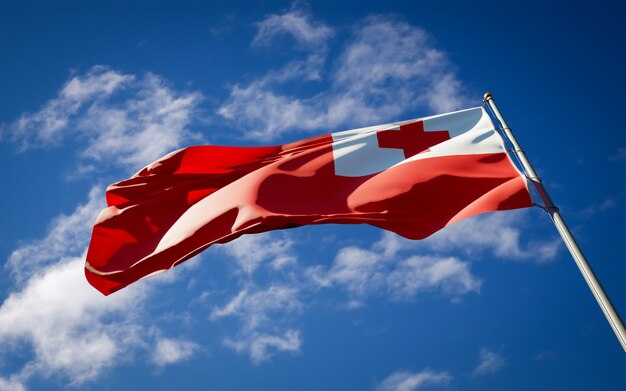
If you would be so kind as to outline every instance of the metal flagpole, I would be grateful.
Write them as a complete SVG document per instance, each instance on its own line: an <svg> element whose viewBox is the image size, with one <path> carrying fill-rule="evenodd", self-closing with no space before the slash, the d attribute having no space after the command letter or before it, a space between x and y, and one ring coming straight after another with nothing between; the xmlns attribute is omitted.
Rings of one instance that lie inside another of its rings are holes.
<svg viewBox="0 0 626 391"><path fill-rule="evenodd" d="M592 270L585 257L560 214L559 209L555 206L541 180L536 173L499 110L495 102L491 93L487 92L484 96L484 102L487 103L501 124L504 132L511 142L515 152L535 189L536 189L544 204L545 209L549 214L559 233L566 245L575 262L602 310L626 353L626 330L621 319Z"/></svg>

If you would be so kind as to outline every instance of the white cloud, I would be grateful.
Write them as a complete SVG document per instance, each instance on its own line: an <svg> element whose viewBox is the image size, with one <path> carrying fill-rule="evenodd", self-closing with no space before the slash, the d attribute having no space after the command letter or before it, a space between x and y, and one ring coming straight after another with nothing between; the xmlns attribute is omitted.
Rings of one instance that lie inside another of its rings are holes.
<svg viewBox="0 0 626 391"><path fill-rule="evenodd" d="M481 285L481 281L471 273L469 263L450 256L429 255L402 257L397 254L400 249L390 250L381 248L381 242L377 242L369 250L356 247L348 247L340 249L331 267L327 269L319 265L307 268L306 274L310 282L319 288L327 288L333 286L337 286L346 290L351 296L350 306L361 305L361 300L371 295L386 295L395 299L412 299L420 293L428 291L439 291L445 295L455 297L472 292L479 292ZM395 242L387 239L382 239L392 247Z"/></svg>
<svg viewBox="0 0 626 391"><path fill-rule="evenodd" d="M191 341L183 339L159 338L157 340L152 359L156 365L161 367L183 361L187 360L193 356L195 352L199 349L199 345Z"/></svg>
<svg viewBox="0 0 626 391"><path fill-rule="evenodd" d="M98 213L104 206L104 195L99 186L93 186L89 194L88 203L78 205L70 215L62 215L54 219L48 230L48 234L45 238L20 246L12 252L7 262L6 267L10 268L18 282L22 282L42 266L51 262L57 262L61 257L80 256L84 250L88 241L92 226Z"/></svg>
<svg viewBox="0 0 626 391"><path fill-rule="evenodd" d="M339 250L332 266L320 281L327 281L322 285L327 285L336 284L344 287L350 292L356 295L363 295L369 291L380 286L384 277L384 267L378 254L364 249L353 247L347 247Z"/></svg>
<svg viewBox="0 0 626 391"><path fill-rule="evenodd" d="M149 349L153 339L147 332L148 327L161 335L156 325L146 325L142 307L155 285L169 282L174 274L170 272L166 278L154 278L132 286L106 298L87 283L84 274L84 255L94 219L103 193L95 187L90 192L88 202L78 206L70 215L62 215L53 220L48 233L44 238L23 245L12 252L8 265L18 281L17 285L0 306L0 360L7 360L26 351L32 352L28 360L17 373L0 381L17 389L34 376L55 377L69 380L70 384L79 385L97 378L108 368L130 361L135 353ZM158 365L165 365L175 359L175 354L181 359L187 358L192 351L190 343L177 340L176 352L172 344L158 342L154 362Z"/></svg>
<svg viewBox="0 0 626 391"><path fill-rule="evenodd" d="M397 268L387 275L387 282L391 290L399 297L413 297L419 292L426 290L439 289L444 293L450 295L460 295L472 292L479 292L481 285L481 281L471 274L468 263L459 260L453 257L444 258L431 256L413 256L400 262Z"/></svg>
<svg viewBox="0 0 626 391"><path fill-rule="evenodd" d="M434 47L432 40L425 30L411 25L398 18L385 16L371 16L354 33L353 39L345 49L338 64L333 78L335 88L345 93L341 100L348 98L358 102L359 111L382 110L367 121L374 121L396 116L407 110L414 110L419 107L428 107L430 111L441 112L457 109L469 104L469 100L463 95L461 83L456 77L454 69L444 52Z"/></svg>
<svg viewBox="0 0 626 391"><path fill-rule="evenodd" d="M400 256L401 249L396 251L384 250L377 244L370 249L355 247L346 247L339 250L330 268L320 265L304 268L296 267L280 271L285 274L273 276L274 282L264 288L259 288L251 279L250 271L256 270L263 261L275 258L272 264L291 251L291 241L280 242L276 235L251 235L238 247L235 241L227 247L227 253L240 263L240 268L250 273L242 275L238 272L234 274L244 286L221 306L214 307L209 317L214 323L233 317L240 325L235 334L226 336L223 344L239 352L247 353L255 364L268 360L278 351L298 352L302 341L299 331L290 325L304 307L302 300L308 294L324 288L337 287L348 292L348 307L362 306L366 298L372 296L385 296L392 299L410 299L425 291L436 291L454 299L461 295L480 290L481 281L471 274L469 263L450 256Z"/></svg>
<svg viewBox="0 0 626 391"><path fill-rule="evenodd" d="M266 290L253 290L252 287L241 291L228 303L224 306L220 308L215 308L210 315L210 320L216 320L223 317L232 316L238 316L243 322L247 331L251 331L267 325L271 325L271 313L284 312L298 312L301 308L301 304L297 296L298 292L296 288L292 287L272 285Z"/></svg>
<svg viewBox="0 0 626 391"><path fill-rule="evenodd" d="M22 383L16 378L5 379L0 377L0 390L5 391L25 391L26 389Z"/></svg>
<svg viewBox="0 0 626 391"><path fill-rule="evenodd" d="M245 86L236 85L232 88L229 99L217 110L218 114L225 118L243 126L245 138L266 141L272 140L289 129L299 127L304 130L317 128L323 124L314 105L308 101L297 98L282 95L278 92L273 91L272 87L267 85L264 79Z"/></svg>
<svg viewBox="0 0 626 391"><path fill-rule="evenodd" d="M112 94L134 81L134 75L125 75L102 66L95 66L82 76L78 75L73 77L65 83L58 93L57 97L46 103L38 112L22 114L20 118L11 125L12 140L20 142L22 149L34 148L58 144L62 139L70 123L71 118L78 113L81 108L97 101L105 100Z"/></svg>
<svg viewBox="0 0 626 391"><path fill-rule="evenodd" d="M298 352L302 342L299 330L287 328L284 324L288 322L287 316L301 311L302 305L298 297L298 290L294 287L273 285L265 290L259 290L253 287L242 290L225 305L220 308L214 308L209 318L214 321L227 317L235 317L243 324L236 337L226 337L224 341L225 346L231 347L238 352L247 352L254 363L258 364L271 358L274 353L279 351Z"/></svg>
<svg viewBox="0 0 626 391"><path fill-rule="evenodd" d="M294 353L299 352L302 342L299 330L287 330L282 334L274 335L259 333L253 333L248 335L241 339L235 340L228 338L224 341L225 346L231 347L238 352L247 352L254 364L259 364L270 359L275 352L289 352Z"/></svg>
<svg viewBox="0 0 626 391"><path fill-rule="evenodd" d="M322 72L326 58L327 49L326 44L334 33L332 29L324 24L313 21L311 15L298 4L294 4L290 10L280 15L271 15L258 24L257 34L253 40L253 45L266 46L279 35L285 34L293 37L297 43L310 52L304 60L293 60L276 70L271 70L259 78L246 85L236 84L232 86L229 99L218 108L217 114L235 123L242 123L247 127L244 137L252 139L268 140L288 129L301 126L307 129L319 127L324 123L318 116L318 109L308 100L284 95L274 88L290 82L317 81L322 80Z"/></svg>
<svg viewBox="0 0 626 391"><path fill-rule="evenodd" d="M387 256L394 256L399 250L419 250L447 254L460 251L466 255L474 258L482 252L489 252L501 259L508 260L529 260L541 263L554 260L559 250L563 246L557 236L547 239L530 239L522 240L523 234L525 230L531 231L532 225L528 224L528 211L500 211L466 219L446 228L423 240L417 241L408 240L386 231L381 240L375 244L374 248Z"/></svg>
<svg viewBox="0 0 626 391"><path fill-rule="evenodd" d="M455 248L467 252L471 252L481 248L490 250L497 256L512 259L523 259L534 258L541 260L554 256L552 251L542 250L534 246L526 248L522 247L520 241L521 232L520 228L516 227L516 223L521 222L520 218L513 213L505 213L499 212L467 219L438 232L425 242L428 247L441 251L446 248Z"/></svg>
<svg viewBox="0 0 626 391"><path fill-rule="evenodd" d="M83 272L84 258L69 258L39 271L26 284L22 290L11 294L0 308L0 356L10 355L13 346L31 345L35 357L24 367L22 375L27 377L34 374L46 376L60 375L69 378L72 383L79 384L95 378L105 369L117 364L135 348L141 345L140 328L134 316L138 315L137 306L146 293L145 286L132 287L107 299L86 283Z"/></svg>
<svg viewBox="0 0 626 391"><path fill-rule="evenodd" d="M419 372L399 371L394 373L388 377L376 387L376 391L416 391L420 389L424 386L431 385L443 384L447 383L451 380L451 376L446 372L436 372L429 370L424 370Z"/></svg>
<svg viewBox="0 0 626 391"><path fill-rule="evenodd" d="M477 367L474 369L473 374L477 376L495 373L506 365L506 360L498 353L492 350L483 347L480 351L480 361Z"/></svg>
<svg viewBox="0 0 626 391"><path fill-rule="evenodd" d="M446 73L444 73L434 80L428 90L427 102L429 107L436 113L441 113L453 111L471 105L473 102L465 95L463 86L461 82L451 70ZM449 67L444 67L445 69Z"/></svg>
<svg viewBox="0 0 626 391"><path fill-rule="evenodd" d="M199 93L178 93L168 87L163 79L153 74L148 74L137 83L135 95L123 102L121 106L105 104L92 105L86 114L78 122L79 129L84 132L88 139L88 145L81 156L101 162L113 160L120 165L142 166L153 161L181 145L184 140L198 139L198 135L191 132L187 127L190 123L199 103L200 97Z"/></svg>
<svg viewBox="0 0 626 391"><path fill-rule="evenodd" d="M70 79L61 90L59 98L82 103L87 100L99 97L110 95L125 84L131 82L135 76L121 74L102 66L93 66L84 77L76 76Z"/></svg>
<svg viewBox="0 0 626 391"><path fill-rule="evenodd" d="M326 289L335 286L348 292L348 306L352 308L365 305L365 300L372 296L382 296L397 300L410 300L425 292L436 292L455 300L468 293L480 292L482 280L471 273L471 263L466 260L480 260L488 252L503 260L528 260L543 262L554 260L561 244L558 238L538 240L523 238L523 230L528 225L526 212L499 212L470 218L455 224L424 240L416 241L406 239L387 231L382 231L381 238L368 249L353 246L340 248L330 268L320 265L308 267L303 272L308 289Z"/></svg>
<svg viewBox="0 0 626 391"><path fill-rule="evenodd" d="M294 38L299 45L310 47L317 47L324 46L329 39L334 35L333 29L324 24L313 21L309 13L304 9L302 4L294 3L290 10L281 15L271 15L257 24L257 33L254 38L252 44L260 46L268 44L279 35L288 35Z"/></svg>
<svg viewBox="0 0 626 391"><path fill-rule="evenodd" d="M458 88L452 88L456 93L451 95L451 86L461 84L454 76L452 67L443 51L434 48L429 35L422 29L408 24L399 18L384 16L373 16L366 19L362 25L356 29L352 40L342 54L333 79L335 85L364 101L369 107L381 107L388 111L388 115L395 115L408 108L415 107L416 103L426 104L435 111L445 111L454 106L445 97L453 97L455 105L464 102L458 94ZM438 90L440 85L446 85L446 91ZM394 104L399 108L393 109Z"/></svg>
<svg viewBox="0 0 626 391"><path fill-rule="evenodd" d="M265 233L243 236L234 241L220 247L229 255L233 257L243 272L250 274L253 272L265 261L269 261L271 265L274 269L279 269L296 262L296 258L292 252L293 241L284 233L270 233Z"/></svg>
<svg viewBox="0 0 626 391"><path fill-rule="evenodd" d="M165 80L158 76L149 73L141 77L121 73L103 66L95 66L84 75L74 75L68 80L55 97L34 113L25 113L8 127L12 141L20 144L22 150L56 146L66 138L73 137L81 141L80 158L86 161L96 161L101 168L111 164L126 167L128 171L133 171L178 147L185 141L200 137L188 129L202 96L194 92L178 92L168 86ZM77 171L93 171L88 164L81 164Z"/></svg>
<svg viewBox="0 0 626 391"><path fill-rule="evenodd" d="M17 282L0 307L0 359L6 360L18 355L27 357L27 362L11 376L0 379L1 387L19 389L33 377L56 377L77 385L96 379L107 369L133 359L134 354L151 348L154 337L147 332L142 306L153 286L171 281L173 274L135 285L106 298L89 285L84 276L84 255L95 217L104 204L103 193L97 185L90 190L88 202L77 206L71 214L60 216L53 220L45 237L20 246L11 253L7 265ZM163 79L150 73L138 78L97 65L84 74L74 74L62 87L55 98L46 103L38 112L25 114L8 126L11 140L20 145L21 149L54 147L70 136L80 147L78 171L93 172L97 162L99 172L111 165L121 165L132 171L196 136L187 129L200 98L198 93L180 93L168 87ZM193 349L190 341L160 339L155 350L154 364L163 365L189 357ZM159 330L157 326L150 325L151 330Z"/></svg>
<svg viewBox="0 0 626 391"><path fill-rule="evenodd" d="M218 114L232 121L245 130L245 137L266 141L271 140L291 130L332 130L339 126L348 126L352 127L395 119L407 111L425 107L434 112L450 111L469 104L460 81L456 78L454 68L443 51L434 48L430 38L424 30L408 24L399 18L384 16L373 16L364 20L353 32L352 36L330 69L329 84L325 91L308 97L298 97L281 92L288 81L300 83L304 80L322 80L322 70L325 65L324 49L312 48L313 53L307 60L288 64L281 71L271 71L246 85L237 84L232 87L230 97L218 110ZM278 22L284 15L274 15L266 19L273 22L268 25L284 27L273 29L261 24L255 41L265 41L279 32L291 31ZM304 40L312 34L301 34L296 39ZM283 73L286 77L275 77Z"/></svg>

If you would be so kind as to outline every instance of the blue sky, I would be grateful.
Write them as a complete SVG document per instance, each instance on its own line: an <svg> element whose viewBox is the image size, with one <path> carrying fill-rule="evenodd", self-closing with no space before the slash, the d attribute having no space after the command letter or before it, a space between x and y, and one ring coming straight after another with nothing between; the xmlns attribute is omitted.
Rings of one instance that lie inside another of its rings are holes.
<svg viewBox="0 0 626 391"><path fill-rule="evenodd" d="M625 263L623 253L626 186L626 142L622 114L626 96L625 7L618 3L323 2L317 3L1 3L0 10L0 147L3 217L0 227L0 257L5 260L0 285L0 390L221 389L347 390L624 389L626 357L547 216L539 209L494 213L464 221L423 241L411 242L369 226L318 226L244 237L228 245L212 247L183 266L104 298L84 281L82 267L92 225L104 202L103 189L173 149L196 144L258 145L284 143L323 133L434 114L482 104L482 94L489 89L564 214L618 311L626 313Z"/></svg>

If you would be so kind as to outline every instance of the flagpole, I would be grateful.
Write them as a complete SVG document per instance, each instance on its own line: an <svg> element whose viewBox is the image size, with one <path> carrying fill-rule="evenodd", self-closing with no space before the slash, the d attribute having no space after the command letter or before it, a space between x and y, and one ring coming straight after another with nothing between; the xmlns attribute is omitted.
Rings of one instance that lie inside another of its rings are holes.
<svg viewBox="0 0 626 391"><path fill-rule="evenodd" d="M484 102L488 104L496 117L499 120L506 135L513 145L514 151L517 156L535 189L536 189L544 204L545 209L549 214L559 233L584 278L618 339L625 352L626 352L626 330L621 319L591 268L556 206L553 202L541 180L533 168L498 108L491 93L487 92L484 96Z"/></svg>

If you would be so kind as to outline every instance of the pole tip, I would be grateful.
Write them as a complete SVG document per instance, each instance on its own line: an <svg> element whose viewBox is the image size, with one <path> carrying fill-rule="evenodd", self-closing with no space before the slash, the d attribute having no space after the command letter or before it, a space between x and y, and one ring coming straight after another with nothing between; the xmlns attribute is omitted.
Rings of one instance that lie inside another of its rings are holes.
<svg viewBox="0 0 626 391"><path fill-rule="evenodd" d="M483 98L484 102L486 102L493 98L493 96L491 92L487 92L485 93Z"/></svg>

